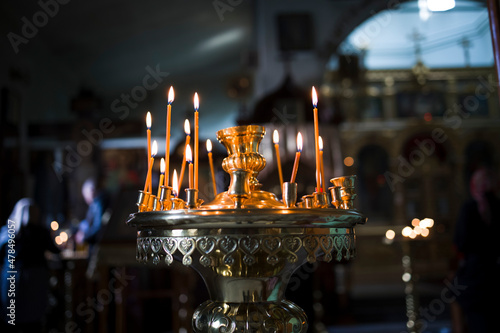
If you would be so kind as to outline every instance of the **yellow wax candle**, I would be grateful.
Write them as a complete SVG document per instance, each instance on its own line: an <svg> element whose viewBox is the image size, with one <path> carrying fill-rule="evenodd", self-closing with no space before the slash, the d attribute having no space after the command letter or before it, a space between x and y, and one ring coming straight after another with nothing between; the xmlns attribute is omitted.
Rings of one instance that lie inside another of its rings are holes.
<svg viewBox="0 0 500 333"><path fill-rule="evenodd" d="M188 119L186 119L184 125L184 130L186 134L186 138L185 145L183 150L183 154L181 170L179 180L179 190L181 185L182 186L185 169L186 162L185 155L187 145L189 145L190 141L190 124Z"/></svg>
<svg viewBox="0 0 500 333"><path fill-rule="evenodd" d="M147 135L147 153L148 167L148 171L150 166L151 148L151 129L152 121L151 114L148 110L146 117Z"/></svg>
<svg viewBox="0 0 500 333"><path fill-rule="evenodd" d="M154 140L152 145L151 154L151 161L149 169L150 177L149 176L148 192L151 193L152 193L152 172L154 161L154 157L156 156L157 152L157 144L156 140Z"/></svg>
<svg viewBox="0 0 500 333"><path fill-rule="evenodd" d="M326 191L325 184L324 168L323 149L323 141L321 136L318 137L319 141L320 159L320 174L321 186L324 193Z"/></svg>
<svg viewBox="0 0 500 333"><path fill-rule="evenodd" d="M168 186L169 180L169 170L170 148L170 143L171 121L171 105L174 99L174 91L172 86L171 85L168 95L167 115L166 124L166 142L165 163L165 171L166 169L165 178L165 186Z"/></svg>
<svg viewBox="0 0 500 333"><path fill-rule="evenodd" d="M206 143L207 153L208 151L209 164L211 172L212 184L213 185L214 199L217 195L217 192L215 176L213 163L212 150L212 144L210 139L207 139Z"/></svg>
<svg viewBox="0 0 500 333"><path fill-rule="evenodd" d="M194 171L194 188L198 190L198 175L199 147L199 111L198 113L199 107L199 98L197 93L195 93L194 98L194 110L195 108L194 117Z"/></svg>
<svg viewBox="0 0 500 333"><path fill-rule="evenodd" d="M192 189L194 188L193 171L193 166L192 153L190 145L187 145L186 150L186 160L189 166L188 173L189 184L189 188Z"/></svg>
<svg viewBox="0 0 500 333"><path fill-rule="evenodd" d="M303 142L302 141L302 136L300 132L297 135L297 151L295 157L292 173L291 179L290 182L293 183L295 182L296 177L298 169L299 163L300 158L302 149Z"/></svg>
<svg viewBox="0 0 500 333"><path fill-rule="evenodd" d="M274 130L273 135L273 141L275 149L276 154L277 166L279 175L280 185L281 190L283 186L283 177L281 163L280 159L279 144L279 134L277 130Z"/></svg>
<svg viewBox="0 0 500 333"><path fill-rule="evenodd" d="M152 193L151 192L151 191L152 185L151 187L152 179L152 170L154 162L154 157L156 156L157 150L157 144L155 139L153 142L152 148L151 157L148 164L149 166L146 181L144 188L144 192Z"/></svg>
<svg viewBox="0 0 500 333"><path fill-rule="evenodd" d="M148 192L151 175L151 169L149 166L148 169L147 175L143 192L145 193ZM153 157L152 157L148 159L148 165L150 166L152 165L154 161Z"/></svg>
<svg viewBox="0 0 500 333"><path fill-rule="evenodd" d="M316 166L316 190L317 192L321 192L320 179L320 165L319 142L319 135L318 112L317 107L318 99L317 94L315 89L313 85L312 90L312 102L313 106L314 128L315 144Z"/></svg>
<svg viewBox="0 0 500 333"><path fill-rule="evenodd" d="M165 162L164 158L161 158L160 163L160 177L159 181L157 194L157 198L160 198L161 191L161 187L163 184L165 172Z"/></svg>

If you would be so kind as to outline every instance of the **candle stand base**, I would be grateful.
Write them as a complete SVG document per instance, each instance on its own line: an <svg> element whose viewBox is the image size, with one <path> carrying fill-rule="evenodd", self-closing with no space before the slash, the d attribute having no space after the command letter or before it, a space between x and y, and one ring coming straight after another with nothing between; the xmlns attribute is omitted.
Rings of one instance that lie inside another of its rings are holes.
<svg viewBox="0 0 500 333"><path fill-rule="evenodd" d="M134 213L127 223L138 228L137 261L169 265L175 259L195 269L203 279L209 291L210 299L197 309L193 318L193 327L195 332L225 332L306 332L307 328L306 316L298 306L284 299L287 284L294 271L306 262L312 263L317 261L348 260L355 256L355 243L354 226L367 220L360 213L350 210L283 208L278 216L273 209L220 209L215 211L206 209L187 210L173 210L166 212Z"/></svg>

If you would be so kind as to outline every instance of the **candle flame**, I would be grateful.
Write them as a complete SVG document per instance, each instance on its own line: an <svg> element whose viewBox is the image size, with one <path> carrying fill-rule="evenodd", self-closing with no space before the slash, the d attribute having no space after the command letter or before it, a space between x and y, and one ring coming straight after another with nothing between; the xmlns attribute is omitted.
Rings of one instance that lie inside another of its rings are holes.
<svg viewBox="0 0 500 333"><path fill-rule="evenodd" d="M151 151L152 157L155 157L157 153L158 149L157 141L155 140L154 140L152 145L152 149Z"/></svg>
<svg viewBox="0 0 500 333"><path fill-rule="evenodd" d="M151 127L152 120L151 115L151 114L148 110L146 118L146 125L149 130Z"/></svg>
<svg viewBox="0 0 500 333"><path fill-rule="evenodd" d="M210 153L211 153L212 149L212 144L210 139L207 139L206 144L207 152Z"/></svg>
<svg viewBox="0 0 500 333"><path fill-rule="evenodd" d="M175 197L177 196L178 186L179 188L178 181L177 171L174 169L173 173L172 184L173 188L172 189L172 193L174 196Z"/></svg>
<svg viewBox="0 0 500 333"><path fill-rule="evenodd" d="M186 135L190 135L190 123L188 119L186 119L184 123L184 130Z"/></svg>
<svg viewBox="0 0 500 333"><path fill-rule="evenodd" d="M312 90L312 103L314 108L316 108L318 103L318 98L315 87L313 85Z"/></svg>
<svg viewBox="0 0 500 333"><path fill-rule="evenodd" d="M302 151L303 145L303 141L301 133L299 132L297 135L297 151L300 152Z"/></svg>
<svg viewBox="0 0 500 333"><path fill-rule="evenodd" d="M169 90L168 97L168 104L171 104L174 100L174 95L175 97L174 92L172 85Z"/></svg>
<svg viewBox="0 0 500 333"><path fill-rule="evenodd" d="M318 142L319 150L322 151L323 151L323 140L321 136L318 136Z"/></svg>
<svg viewBox="0 0 500 333"><path fill-rule="evenodd" d="M189 143L186 147L185 158L186 158L186 162L191 163L192 163L192 151L190 146Z"/></svg>
<svg viewBox="0 0 500 333"><path fill-rule="evenodd" d="M161 158L160 165L160 173L163 174L165 173L165 162L164 158Z"/></svg>
<svg viewBox="0 0 500 333"><path fill-rule="evenodd" d="M194 107L195 111L198 111L199 107L199 98L197 92L195 92L194 99Z"/></svg>
<svg viewBox="0 0 500 333"><path fill-rule="evenodd" d="M279 134L277 130L274 130L273 135L273 143L275 144L279 144Z"/></svg>

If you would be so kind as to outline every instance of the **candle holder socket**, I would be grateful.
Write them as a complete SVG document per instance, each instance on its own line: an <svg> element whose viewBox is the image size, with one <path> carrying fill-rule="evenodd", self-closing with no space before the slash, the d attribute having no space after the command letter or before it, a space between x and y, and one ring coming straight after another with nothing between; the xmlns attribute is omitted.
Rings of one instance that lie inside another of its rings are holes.
<svg viewBox="0 0 500 333"><path fill-rule="evenodd" d="M186 193L186 208L193 209L198 207L199 200L198 199L198 190L190 188L187 188L185 189Z"/></svg>
<svg viewBox="0 0 500 333"><path fill-rule="evenodd" d="M138 210L139 212L143 212L145 211L147 207L148 197L148 193L141 190L140 189L136 205L138 206Z"/></svg>
<svg viewBox="0 0 500 333"><path fill-rule="evenodd" d="M297 199L297 183L284 182L283 185L282 191L283 201L285 204L287 208L294 207L296 203Z"/></svg>
<svg viewBox="0 0 500 333"><path fill-rule="evenodd" d="M331 202L333 206L337 209L341 209L342 207L342 199L340 193L340 186L332 186L334 187L329 187L329 189L331 193L332 200Z"/></svg>
<svg viewBox="0 0 500 333"><path fill-rule="evenodd" d="M158 197L155 196L153 200L153 204L152 211L157 211L161 210L161 204L158 198Z"/></svg>
<svg viewBox="0 0 500 333"><path fill-rule="evenodd" d="M183 209L185 206L185 202L181 199L176 197L172 197L171 200L170 209L173 210Z"/></svg>
<svg viewBox="0 0 500 333"><path fill-rule="evenodd" d="M149 194L147 207L147 211L152 211L156 210L153 208L157 205L155 205L155 201L157 201L157 199L155 195Z"/></svg>
<svg viewBox="0 0 500 333"><path fill-rule="evenodd" d="M314 208L328 208L328 197L326 192L314 192L313 195L314 200L313 204Z"/></svg>
<svg viewBox="0 0 500 333"><path fill-rule="evenodd" d="M302 198L303 203L302 207L305 208L313 208L314 206L314 196L312 195L304 195Z"/></svg>
<svg viewBox="0 0 500 333"><path fill-rule="evenodd" d="M352 176L346 176L333 178L330 180L335 187L339 187L339 194L342 201L342 209L354 209L354 200L357 195L355 192L355 184L356 176L354 175Z"/></svg>
<svg viewBox="0 0 500 333"><path fill-rule="evenodd" d="M342 188L340 189L340 193L343 203L344 210L345 209L354 209L354 200L357 196L357 195L354 188Z"/></svg>
<svg viewBox="0 0 500 333"><path fill-rule="evenodd" d="M170 210L172 206L171 196L172 192L172 187L162 185L160 188L160 194L159 201L160 205L158 210Z"/></svg>

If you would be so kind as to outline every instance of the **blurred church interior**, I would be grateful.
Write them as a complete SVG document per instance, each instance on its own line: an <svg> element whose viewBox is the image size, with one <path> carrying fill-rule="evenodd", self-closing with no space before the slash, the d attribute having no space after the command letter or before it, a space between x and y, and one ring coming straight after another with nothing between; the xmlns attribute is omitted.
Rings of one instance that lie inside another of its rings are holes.
<svg viewBox="0 0 500 333"><path fill-rule="evenodd" d="M152 113L152 138L165 142L165 110L168 88L175 87L175 100L172 105L171 166L179 171L182 163L185 119L192 120L194 91L200 95L200 196L206 201L213 199L205 140L212 139L218 193L226 190L230 179L220 166L227 152L216 140L215 131L240 124L262 124L267 132L260 149L268 164L258 177L265 190L280 192L272 135L276 128L280 134L281 161L285 178L291 173L298 131L312 133L311 85L318 89L320 130L324 143L325 180L341 175L357 174L357 208L369 218L367 224L356 228L357 253L354 261L307 264L295 273L286 296L306 310L311 332L433 332L463 332L456 329L457 303L441 296L455 275L458 260L453 238L462 203L471 197L469 182L474 171L482 167L498 170L500 151L500 116L495 38L498 1L456 0L451 10L431 10L431 0L392 1L342 0L135 1L121 0L85 1L1 1L2 52L0 66L0 189L0 225L6 223L18 199L29 197L39 206L41 224L47 228L62 253L49 256L49 294L42 330L49 332L191 332L191 317L195 308L209 296L198 274L176 262L169 267L136 263L136 231L124 225L128 215L138 210L134 202L147 174L145 113ZM77 231L89 208L80 190L88 177L97 179L97 187L109 196L98 240L90 244L78 242ZM314 138L306 135L298 178L300 195L314 191ZM417 221L433 221L434 225L422 233ZM426 325L417 329L410 324L418 318ZM121 287L110 293L110 281ZM165 155L165 146L159 145L158 155ZM411 227L414 233L401 234L405 227ZM427 318L421 310L431 311Z"/></svg>

